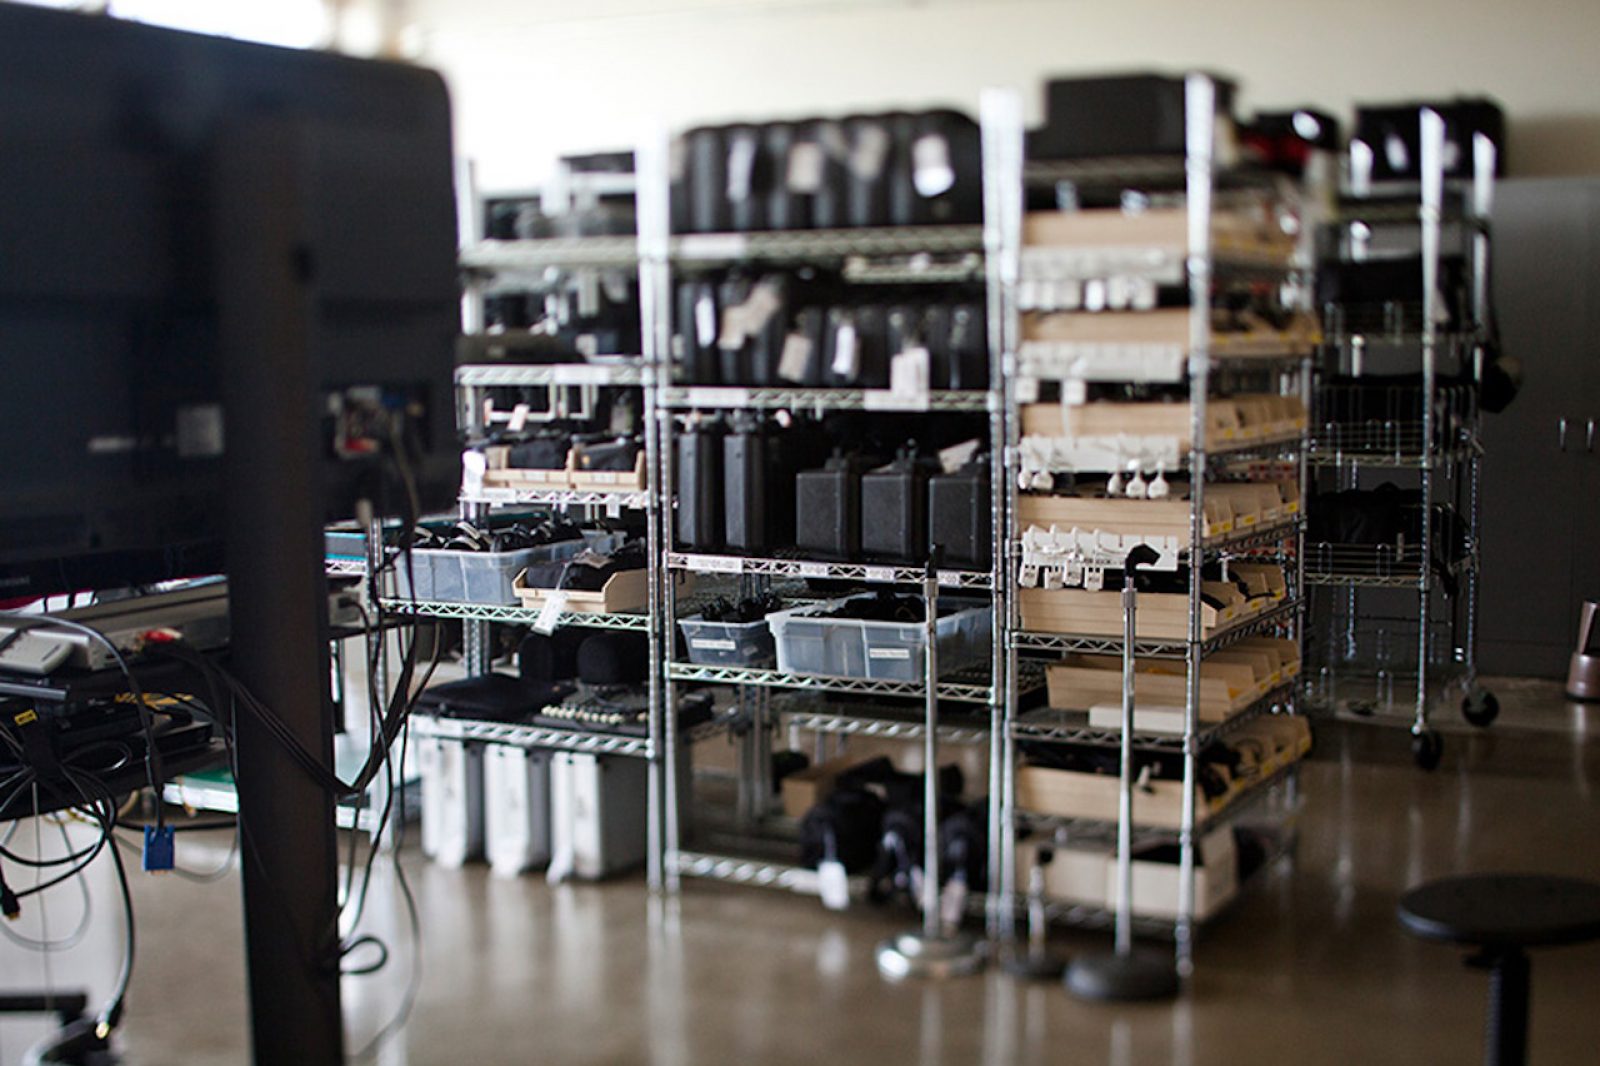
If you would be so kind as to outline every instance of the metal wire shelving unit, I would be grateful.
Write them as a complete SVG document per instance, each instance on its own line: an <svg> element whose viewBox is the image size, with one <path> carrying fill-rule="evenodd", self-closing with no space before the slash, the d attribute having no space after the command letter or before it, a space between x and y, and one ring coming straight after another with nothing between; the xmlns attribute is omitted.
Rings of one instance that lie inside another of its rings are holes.
<svg viewBox="0 0 1600 1066"><path fill-rule="evenodd" d="M669 662L663 671L668 702L679 684L731 685L749 718L740 753L739 834L684 839L685 812L678 810L677 760L668 736L664 863L669 888L678 889L682 878L707 878L807 892L816 892L816 874L782 858L794 854L794 842L767 832L779 823L769 808L771 734L782 725L840 738L854 736L907 739L924 736L925 728L903 711L904 701L926 696L924 681L881 681ZM678 273L752 264L834 270L846 284L982 284L987 234L984 226L954 225L672 236L668 219L668 146L663 136L638 150L642 303L647 354L669 351L672 283ZM998 443L1002 420L998 361L992 360L990 387L978 390L934 390L908 397L886 389L676 385L664 358L654 362L659 400L655 477L661 514L670 519L673 503L674 413L696 411L913 412L986 419L993 485L1003 469ZM936 578L939 591L987 598L995 638L985 661L939 675L937 696L972 707L960 726L937 729L939 741L997 747L1006 684L999 626L1004 598L997 554L987 569L943 569ZM662 556L662 572L724 576L751 593L780 581L827 580L869 587L921 587L926 573L922 566L827 562L776 551L764 557L679 551L668 545ZM670 658L674 621L684 612L663 584L663 655ZM813 694L857 697L847 704L802 701ZM998 877L998 847L990 855L990 877ZM998 500L990 517L996 531L1002 522Z"/></svg>
<svg viewBox="0 0 1600 1066"><path fill-rule="evenodd" d="M1419 250L1421 300L1352 307L1330 302L1324 310L1324 373L1343 376L1318 386L1310 460L1330 487L1352 491L1401 472L1416 482L1415 528L1405 539L1383 544L1314 543L1306 549L1307 584L1326 588L1314 606L1326 638L1307 645L1306 696L1312 704L1331 712L1352 706L1365 715L1378 703L1399 711L1403 699L1399 676L1414 678L1409 717L1413 758L1426 770L1438 765L1444 740L1428 722L1435 702L1459 697L1463 714L1474 725L1487 726L1499 711L1496 697L1477 685L1478 533L1481 523L1481 446L1478 388L1491 327L1488 302L1489 224L1495 162L1494 144L1481 133L1473 138L1470 180L1446 182L1444 122L1436 111L1420 111L1420 181L1375 191L1357 163L1363 146L1352 142L1348 189L1326 231L1324 256L1353 262ZM1450 321L1443 289L1446 244L1461 254L1466 292ZM1458 544L1450 544L1435 523L1442 506L1462 524ZM1415 596L1410 619L1402 611L1392 625L1375 625L1379 618L1392 615L1405 592ZM1378 377L1375 368L1411 370L1413 380ZM1399 652L1403 641L1412 643L1409 658Z"/></svg>
<svg viewBox="0 0 1600 1066"><path fill-rule="evenodd" d="M1222 448L1206 446L1207 404L1215 390L1224 394L1240 371L1268 377L1279 392L1308 401L1315 335L1296 333L1240 342L1214 333L1210 314L1212 281L1235 267L1250 275L1302 281L1310 252L1304 241L1288 260L1240 254L1216 238L1213 214L1224 190L1249 189L1287 195L1281 175L1222 165L1216 158L1215 84L1202 74L1186 79L1186 155L1178 158L1113 159L1043 163L1024 160L1021 106L1013 94L991 94L985 101L986 176L999 201L989 220L991 303L1004 365L1007 456L1006 585L1015 583L1021 562L1018 510L1020 403L1038 398L1041 380L1061 383L1064 401L1090 383L1125 381L1187 385L1191 445L1181 464L1190 476L1189 531L1181 540L1184 562L1266 556L1284 563L1287 592L1278 603L1220 632L1204 633L1200 566L1188 567L1188 636L1181 640L1136 640L1135 655L1185 661L1187 682L1183 733L1176 735L1135 734L1138 749L1182 755L1183 797L1180 827L1162 831L1180 847L1178 907L1174 919L1137 919L1136 932L1171 934L1180 974L1192 973L1199 813L1194 800L1200 747L1264 713L1298 713L1298 685L1281 684L1241 712L1214 726L1199 722L1200 667L1206 657L1252 635L1273 631L1298 638L1303 625L1301 573L1306 452L1304 432ZM1024 188L1067 188L1067 201L1086 185L1114 190L1158 188L1182 192L1188 239L1178 255L1165 248L1119 250L1118 263L1189 288L1188 343L1162 346L1116 345L1066 346L1022 340L1022 313L1034 304L1026 294L1034 271L1078 268L1087 279L1103 275L1102 255L1051 254L1023 248ZM1001 900L1001 925L1009 936L1023 899L1016 889L1016 842L1019 831L1046 824L1016 807L1017 743L1118 744L1121 733L1088 728L1087 714L1047 710L1021 713L1019 692L1009 692L1001 756ZM1208 476L1246 461L1285 462L1298 471L1301 495L1294 514L1279 523L1206 541L1203 509ZM1121 653L1121 636L1030 631L1022 628L1016 595L1010 592L1006 630L1008 677L1016 677L1024 656L1054 658L1070 652ZM1045 909L1052 919L1092 928L1107 928L1114 917L1108 908L1056 901ZM1262 792L1296 788L1293 763L1277 771ZM1069 824L1077 830L1111 831L1116 823ZM1294 835L1288 830L1279 838L1290 847Z"/></svg>

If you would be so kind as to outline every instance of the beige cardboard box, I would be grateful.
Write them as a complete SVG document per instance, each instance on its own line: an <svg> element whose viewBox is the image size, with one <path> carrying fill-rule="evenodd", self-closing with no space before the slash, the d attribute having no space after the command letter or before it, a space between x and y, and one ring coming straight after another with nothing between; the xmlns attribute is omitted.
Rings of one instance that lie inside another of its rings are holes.
<svg viewBox="0 0 1600 1066"><path fill-rule="evenodd" d="M1098 704L1120 704L1122 691L1121 658L1116 656L1072 655L1059 664L1051 664L1046 671L1050 707L1067 710L1086 710ZM1201 667L1199 718L1204 722L1218 722L1252 702L1260 689L1254 670L1247 664L1209 659ZM1135 662L1135 705L1184 707L1187 696L1187 675L1182 661L1142 659Z"/></svg>
<svg viewBox="0 0 1600 1066"><path fill-rule="evenodd" d="M1113 774L1094 774L1023 765L1016 772L1016 801L1020 809L1036 813L1063 817L1113 821L1119 816L1119 779ZM1133 798L1134 823L1139 826L1176 829L1181 825L1182 781L1155 780L1146 788L1136 789ZM1203 797L1197 789L1195 794L1197 824L1203 820L1207 810Z"/></svg>
<svg viewBox="0 0 1600 1066"><path fill-rule="evenodd" d="M1044 892L1050 900L1100 907L1107 906L1108 869L1115 870L1115 857L1109 844L1098 846L1085 842L1069 847L1053 848L1053 860L1044 869ZM1030 873L1036 862L1038 844L1032 840L1022 840L1017 845L1017 884L1024 893L1028 890Z"/></svg>
<svg viewBox="0 0 1600 1066"><path fill-rule="evenodd" d="M1021 527L1037 526L1047 529L1053 525L1067 531L1073 528L1123 534L1175 537L1186 544L1191 536L1190 505L1186 498L1176 496L1158 500L1021 494L1018 498L1018 516ZM1233 516L1228 497L1208 493L1203 502L1203 536L1207 538L1225 535L1233 530Z"/></svg>
<svg viewBox="0 0 1600 1066"><path fill-rule="evenodd" d="M870 760L874 756L866 753L852 752L845 755L803 768L784 777L780 788L783 810L788 817L800 819L814 806L832 792L838 776L853 767Z"/></svg>
<svg viewBox="0 0 1600 1066"><path fill-rule="evenodd" d="M1123 616L1120 590L1058 589L1019 589L1017 593L1023 629L1041 632L1105 636L1122 636ZM1136 623L1137 637L1147 640L1183 640L1188 634L1189 596L1177 593L1146 593L1139 596ZM1233 616L1209 605L1201 605L1201 619L1204 635L1211 636Z"/></svg>
<svg viewBox="0 0 1600 1066"><path fill-rule="evenodd" d="M1231 828L1223 827L1199 839L1194 874L1194 917L1203 920L1216 912L1236 895L1239 887L1237 849ZM1148 857L1157 844L1135 848L1132 865L1132 912L1141 917L1176 918L1179 912L1179 890L1182 867L1176 862L1154 861ZM1107 899L1115 900L1117 870L1113 860L1107 875Z"/></svg>

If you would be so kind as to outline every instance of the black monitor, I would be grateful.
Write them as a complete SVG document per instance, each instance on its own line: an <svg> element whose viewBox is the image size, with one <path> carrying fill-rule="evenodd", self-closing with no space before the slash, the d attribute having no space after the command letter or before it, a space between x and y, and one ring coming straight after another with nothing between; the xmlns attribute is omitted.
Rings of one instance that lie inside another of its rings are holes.
<svg viewBox="0 0 1600 1066"><path fill-rule="evenodd" d="M304 252L314 326L310 347L324 385L324 465L319 478L329 517L350 514L355 498L371 498L382 513L401 514L392 436L400 412L420 506L437 507L449 498L455 475L451 351L459 320L449 101L438 75L421 69L174 32L106 18L0 3L0 600L222 570L221 453L225 443L217 346L217 262L229 235L217 225L216 145L225 134L266 120L289 124L303 149Z"/></svg>

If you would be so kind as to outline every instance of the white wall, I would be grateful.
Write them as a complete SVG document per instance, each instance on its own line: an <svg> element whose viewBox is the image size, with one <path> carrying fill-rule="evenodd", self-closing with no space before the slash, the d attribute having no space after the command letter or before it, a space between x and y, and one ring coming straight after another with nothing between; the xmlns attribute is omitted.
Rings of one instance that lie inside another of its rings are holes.
<svg viewBox="0 0 1600 1066"><path fill-rule="evenodd" d="M443 69L455 94L459 145L478 162L484 187L503 188L538 180L560 152L630 146L653 120L682 125L704 121L945 103L975 110L980 88L1013 85L1038 99L1043 79L1052 74L1101 70L1203 67L1239 77L1246 107L1315 104L1346 114L1352 102L1483 92L1499 98L1511 115L1511 169L1520 174L1600 173L1600 85L1592 56L1600 41L1600 0L1347 0L1251 2L1239 0L567 0L409 0L420 60Z"/></svg>

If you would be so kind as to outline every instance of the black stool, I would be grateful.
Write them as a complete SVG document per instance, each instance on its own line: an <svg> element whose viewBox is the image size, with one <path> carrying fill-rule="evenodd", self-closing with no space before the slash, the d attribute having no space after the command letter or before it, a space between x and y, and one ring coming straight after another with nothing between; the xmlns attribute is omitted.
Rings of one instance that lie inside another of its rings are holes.
<svg viewBox="0 0 1600 1066"><path fill-rule="evenodd" d="M1600 884L1560 877L1512 875L1469 875L1430 882L1407 892L1398 905L1398 919L1407 930L1421 937L1476 947L1480 952L1467 960L1469 965L1492 971L1485 1060L1491 1066L1521 1066L1526 1061L1530 973L1527 948L1569 945L1600 938Z"/></svg>

